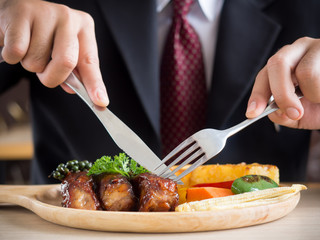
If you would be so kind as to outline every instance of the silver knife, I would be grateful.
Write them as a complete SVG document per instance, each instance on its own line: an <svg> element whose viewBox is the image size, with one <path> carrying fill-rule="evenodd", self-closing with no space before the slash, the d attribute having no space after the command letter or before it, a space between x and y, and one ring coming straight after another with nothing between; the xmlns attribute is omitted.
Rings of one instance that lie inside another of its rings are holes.
<svg viewBox="0 0 320 240"><path fill-rule="evenodd" d="M155 174L159 173L162 169L153 170L162 162L149 147L127 126L116 116L107 108L98 107L92 102L85 88L78 78L72 72L64 83L68 85L90 108L95 114L101 122L115 142L121 149L133 159L151 172ZM167 166L163 166L162 170L163 169Z"/></svg>

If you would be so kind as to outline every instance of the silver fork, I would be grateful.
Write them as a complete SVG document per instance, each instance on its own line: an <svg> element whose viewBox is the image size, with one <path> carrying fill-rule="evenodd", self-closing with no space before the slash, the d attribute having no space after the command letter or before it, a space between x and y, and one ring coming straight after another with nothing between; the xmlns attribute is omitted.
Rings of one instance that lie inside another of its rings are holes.
<svg viewBox="0 0 320 240"><path fill-rule="evenodd" d="M199 166L203 164L219 153L224 147L228 138L238 132L260 119L279 109L276 103L273 100L266 108L262 114L255 118L248 119L230 128L224 130L208 129L204 129L199 131L188 138L179 145L164 158L161 163L155 169L158 175L162 177L168 177L172 178L173 174L174 174L188 164L192 162L195 162L179 175L172 179L178 181ZM179 162L183 162L179 166L172 171L173 172L167 173L166 171ZM160 170L159 168L168 161L174 160L164 169ZM297 88L296 93L299 98L302 98L303 96L299 88Z"/></svg>

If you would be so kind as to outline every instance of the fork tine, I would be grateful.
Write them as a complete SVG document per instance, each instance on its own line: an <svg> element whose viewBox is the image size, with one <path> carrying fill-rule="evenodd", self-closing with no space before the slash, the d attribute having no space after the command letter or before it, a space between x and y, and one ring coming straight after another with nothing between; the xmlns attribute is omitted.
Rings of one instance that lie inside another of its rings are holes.
<svg viewBox="0 0 320 240"><path fill-rule="evenodd" d="M179 156L173 161L164 169L160 172L157 174L160 176L168 170L177 163L181 161L190 154L196 150L200 148L197 142L193 141L190 145L186 146L189 147Z"/></svg>
<svg viewBox="0 0 320 240"><path fill-rule="evenodd" d="M207 159L206 155L204 155L187 169L178 176L172 180L177 181L179 180L191 172L196 168L201 165L207 161Z"/></svg>
<svg viewBox="0 0 320 240"><path fill-rule="evenodd" d="M181 151L190 144L193 143L194 140L190 137L181 143L165 157L160 164L155 167L154 170L155 171L169 160L175 155Z"/></svg>
<svg viewBox="0 0 320 240"><path fill-rule="evenodd" d="M200 147L199 149L190 156L185 160L176 168L171 172L167 173L165 173L162 177L166 178L170 178L172 176L179 170L192 161L198 158L202 155L204 154L204 153Z"/></svg>

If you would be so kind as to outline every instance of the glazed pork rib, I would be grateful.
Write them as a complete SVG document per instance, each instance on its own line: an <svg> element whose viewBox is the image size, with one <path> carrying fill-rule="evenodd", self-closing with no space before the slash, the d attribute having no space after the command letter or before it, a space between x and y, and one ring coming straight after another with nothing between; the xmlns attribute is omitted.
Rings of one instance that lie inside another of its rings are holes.
<svg viewBox="0 0 320 240"><path fill-rule="evenodd" d="M70 173L66 176L62 182L61 186L62 198L63 198L62 203L62 207L73 208L91 210L97 210L101 209L99 201L93 189L94 182L91 176L87 176L87 172L78 172L76 173Z"/></svg>
<svg viewBox="0 0 320 240"><path fill-rule="evenodd" d="M97 178L96 182L97 184L97 194L99 198L103 209L110 211L128 211L133 210L136 206L136 198L133 192L132 186L130 182L129 182L127 178L119 174L100 174Z"/></svg>
<svg viewBox="0 0 320 240"><path fill-rule="evenodd" d="M75 173L69 172L62 182L61 186L62 198L62 206L68 208L73 208L91 210L124 211L132 211L136 210L144 212L154 212L173 211L178 204L179 198L177 190L177 184L172 180L160 177L150 173L143 173L135 177L130 181L124 176L120 174L114 174L106 173L100 174L94 177L88 176L86 171L85 171Z"/></svg>
<svg viewBox="0 0 320 240"><path fill-rule="evenodd" d="M177 185L174 181L157 176L148 172L149 171L129 157L124 153L120 153L113 157L107 156L103 156L92 163L86 160L81 161L75 160L71 160L65 163L60 163L54 171L48 176L62 181L61 187L62 199L62 206L68 208L73 208L93 210L120 211L142 211L146 212L157 211L173 211L178 204L179 198Z"/></svg>
<svg viewBox="0 0 320 240"><path fill-rule="evenodd" d="M177 183L176 183L170 179L162 178L153 174L149 173L143 173L133 178L133 183L136 193L136 194L139 199L139 211L148 212L152 212L173 211L178 204L179 198L177 190Z"/></svg>

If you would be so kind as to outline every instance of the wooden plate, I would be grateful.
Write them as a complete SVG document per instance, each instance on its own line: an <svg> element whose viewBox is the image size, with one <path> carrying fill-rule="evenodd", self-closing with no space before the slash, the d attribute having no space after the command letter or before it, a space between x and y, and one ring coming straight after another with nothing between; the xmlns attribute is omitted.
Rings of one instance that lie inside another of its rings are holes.
<svg viewBox="0 0 320 240"><path fill-rule="evenodd" d="M32 211L42 218L50 222L71 227L91 230L129 232L191 232L217 230L236 228L260 224L276 220L288 214L295 208L299 201L300 197L300 192L294 195L288 199L274 204L245 208L213 211L195 212L174 212L156 213L99 211L81 210L61 207L60 185L34 185L20 186L0 185L0 203L11 203L19 205Z"/></svg>

